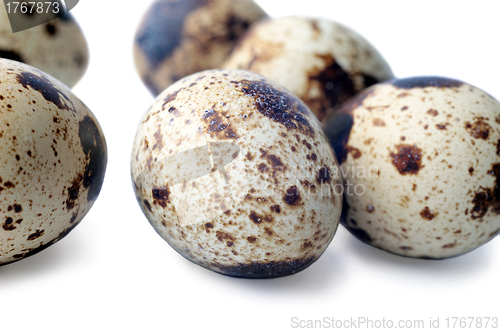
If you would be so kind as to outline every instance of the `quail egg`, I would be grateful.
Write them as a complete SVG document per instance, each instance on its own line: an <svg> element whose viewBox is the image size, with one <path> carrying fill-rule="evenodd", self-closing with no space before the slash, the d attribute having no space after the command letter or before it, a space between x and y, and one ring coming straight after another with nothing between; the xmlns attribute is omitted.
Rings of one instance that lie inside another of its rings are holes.
<svg viewBox="0 0 500 332"><path fill-rule="evenodd" d="M412 257L438 259L456 256L470 251L488 242L500 233L500 103L485 92L473 86L457 80L440 77L413 77L393 80L376 85L364 91L340 106L336 113L324 120L324 128L338 157L344 179L345 205L341 221L352 234L364 242L393 253Z"/></svg>
<svg viewBox="0 0 500 332"><path fill-rule="evenodd" d="M91 111L63 84L39 70L22 63L0 58L0 161L2 166L0 170L0 265L10 263L35 254L62 239L77 225L91 208L99 193L103 181L107 159L106 143L101 128Z"/></svg>
<svg viewBox="0 0 500 332"><path fill-rule="evenodd" d="M221 67L249 70L265 76L290 90L303 100L321 121L327 112L359 91L376 83L393 78L392 71L387 63L376 49L361 36L352 30L340 24L327 19L293 16L261 21L249 30Z"/></svg>
<svg viewBox="0 0 500 332"><path fill-rule="evenodd" d="M131 160L131 172L137 199L145 215L155 229L172 247L189 260L211 270L234 277L257 278L281 277L301 271L318 259L333 238L341 212L342 201L341 178L333 169L339 166L319 122L303 102L287 90L257 74L238 70L210 70L194 74L177 82L159 95L150 110L141 119L133 145Z"/></svg>
<svg viewBox="0 0 500 332"><path fill-rule="evenodd" d="M134 45L134 57L137 70L144 83L155 97L161 92L176 81L187 75L206 69L219 68L223 61L236 44L237 40L248 28L252 24L266 15L262 9L251 0L156 0L146 13L136 33Z"/></svg>
<svg viewBox="0 0 500 332"><path fill-rule="evenodd" d="M74 87L84 75L88 66L89 54L87 43L82 31L77 23L71 14L66 14L47 23L16 33L12 33L5 7L0 5L0 58L10 59L28 64L45 72L59 80L70 87ZM36 18L26 14L26 21Z"/></svg>

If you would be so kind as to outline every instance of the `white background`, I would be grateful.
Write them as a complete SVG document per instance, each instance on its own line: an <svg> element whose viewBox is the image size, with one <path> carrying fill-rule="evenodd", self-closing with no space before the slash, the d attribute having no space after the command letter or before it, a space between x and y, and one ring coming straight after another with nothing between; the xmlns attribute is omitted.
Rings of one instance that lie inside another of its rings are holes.
<svg viewBox="0 0 500 332"><path fill-rule="evenodd" d="M500 293L500 242L498 238L465 256L442 261L427 261L398 257L370 247L353 238L341 227L326 253L308 269L293 276L269 280L245 280L222 276L190 263L179 255L155 233L136 203L130 179L129 159L132 142L139 119L153 101L135 72L132 56L132 41L138 22L148 5L148 1L110 1L82 0L73 11L88 39L91 56L89 71L73 92L93 110L105 132L109 151L109 160L105 182L100 197L82 223L61 242L28 259L0 268L0 331L282 331L291 330L291 319L322 319L329 316L337 319L364 316L374 319L423 319L428 327L429 317L441 317L441 328L448 316L500 316L498 301ZM457 78L477 86L500 99L500 1L340 1L326 0L322 1L260 0L259 4L273 16L296 14L327 17L343 23L366 37L385 57L398 77L417 75L439 75Z"/></svg>

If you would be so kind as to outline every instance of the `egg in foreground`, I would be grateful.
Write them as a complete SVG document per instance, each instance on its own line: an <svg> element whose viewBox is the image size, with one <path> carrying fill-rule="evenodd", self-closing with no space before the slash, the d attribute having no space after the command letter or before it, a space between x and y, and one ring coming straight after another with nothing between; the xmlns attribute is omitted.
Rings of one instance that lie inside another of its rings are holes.
<svg viewBox="0 0 500 332"><path fill-rule="evenodd" d="M0 162L2 166L0 170L0 265L13 262L37 253L65 237L84 217L98 197L104 177L107 159L106 143L100 126L91 111L63 84L33 67L14 61L0 59Z"/></svg>
<svg viewBox="0 0 500 332"><path fill-rule="evenodd" d="M364 242L384 250L404 256L438 259L451 257L466 253L488 242L500 233L500 103L484 91L460 81L439 77L413 77L404 79L397 79L371 87L342 105L336 113L324 120L324 128L338 157L344 179L345 195L345 205L341 221L352 234Z"/></svg>
<svg viewBox="0 0 500 332"><path fill-rule="evenodd" d="M8 59L25 63L41 70L57 79L70 87L74 87L84 75L88 67L89 53L87 42L83 33L73 16L69 13L51 21L24 31L13 33L9 21L5 7L0 5L0 58ZM36 15L24 15L27 21L36 20Z"/></svg>
<svg viewBox="0 0 500 332"><path fill-rule="evenodd" d="M155 97L166 88L178 80L188 75L207 69L219 68L221 64L236 44L237 40L253 23L266 16L265 12L252 0L156 0L145 14L136 32L133 49L136 68L142 80L149 90Z"/></svg>
<svg viewBox="0 0 500 332"><path fill-rule="evenodd" d="M320 120L333 108L366 87L393 78L393 74L387 62L373 46L356 32L338 23L327 19L295 16L264 20L254 25L244 37L221 67L226 68L246 69L262 75L287 88L303 100Z"/></svg>
<svg viewBox="0 0 500 332"><path fill-rule="evenodd" d="M259 75L240 70L210 70L192 75L177 82L162 93L141 119L134 142L131 158L131 172L137 199L145 215L155 229L173 248L190 261L216 272L236 277L255 278L280 277L298 272L306 268L319 258L334 236L341 212L342 200L340 178L332 169L337 166L336 160L318 121L308 108L293 94Z"/></svg>

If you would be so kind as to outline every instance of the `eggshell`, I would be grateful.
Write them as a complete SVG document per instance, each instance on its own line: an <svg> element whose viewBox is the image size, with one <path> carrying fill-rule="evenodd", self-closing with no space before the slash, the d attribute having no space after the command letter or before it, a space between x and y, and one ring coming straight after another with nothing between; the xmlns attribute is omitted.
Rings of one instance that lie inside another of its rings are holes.
<svg viewBox="0 0 500 332"><path fill-rule="evenodd" d="M77 225L91 208L100 191L104 176L107 158L106 144L101 128L91 111L62 83L34 68L24 64L0 58L0 162L2 166L0 170L0 265L10 263L37 253L63 238Z"/></svg>
<svg viewBox="0 0 500 332"><path fill-rule="evenodd" d="M261 21L249 30L221 67L250 70L262 75L289 89L304 101L319 119L323 119L327 112L359 91L378 82L393 78L392 72L386 61L372 45L356 32L340 24L327 19L293 16Z"/></svg>
<svg viewBox="0 0 500 332"><path fill-rule="evenodd" d="M331 141L344 174L345 204L342 221L346 228L359 239L374 246L400 255L423 258L445 258L459 255L475 249L497 236L500 230L500 103L484 91L460 81L439 77L415 77L393 80L370 88L343 104L335 115L325 119L324 128Z"/></svg>
<svg viewBox="0 0 500 332"><path fill-rule="evenodd" d="M71 14L67 14L49 22L17 33L12 33L6 10L4 6L0 6L0 58L8 59L22 62L37 68L59 80L70 87L74 87L84 75L88 66L89 54L87 43L83 33L79 26ZM37 18L26 15L26 20L31 20Z"/></svg>
<svg viewBox="0 0 500 332"><path fill-rule="evenodd" d="M229 53L234 47L238 39L248 28L252 24L265 16L265 12L252 0L156 0L145 14L136 33L134 44L134 55L136 68L145 85L155 97L166 88L178 80L188 75L207 69L218 68Z"/></svg>
<svg viewBox="0 0 500 332"><path fill-rule="evenodd" d="M131 159L131 172L137 199L145 215L155 229L173 248L190 261L217 272L236 277L257 278L278 277L295 273L309 266L322 254L334 236L340 215L342 201L340 178L329 171L337 165L332 149L316 118L298 98L283 88L256 74L235 70L210 70L192 75L176 83L159 95L151 108L142 118L134 141Z"/></svg>

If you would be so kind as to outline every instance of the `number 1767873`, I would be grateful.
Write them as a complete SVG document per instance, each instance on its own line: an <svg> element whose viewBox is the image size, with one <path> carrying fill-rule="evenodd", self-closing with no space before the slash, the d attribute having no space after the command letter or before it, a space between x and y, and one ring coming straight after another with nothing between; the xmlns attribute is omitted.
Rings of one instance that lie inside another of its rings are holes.
<svg viewBox="0 0 500 332"><path fill-rule="evenodd" d="M8 14L20 12L24 14L31 14L40 13L38 14L46 13L46 14L51 12L55 14L63 14L67 11L66 7L65 0L60 0L62 4L62 7L59 2L55 1L39 2L6 2L5 4Z"/></svg>

